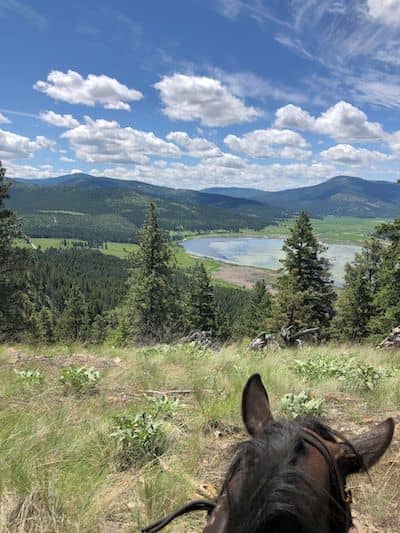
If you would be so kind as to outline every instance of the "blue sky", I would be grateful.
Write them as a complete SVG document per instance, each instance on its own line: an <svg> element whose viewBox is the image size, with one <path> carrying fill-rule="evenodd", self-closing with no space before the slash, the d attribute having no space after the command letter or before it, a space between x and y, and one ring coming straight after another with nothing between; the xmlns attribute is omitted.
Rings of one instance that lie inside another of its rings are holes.
<svg viewBox="0 0 400 533"><path fill-rule="evenodd" d="M41 178L79 171L127 179L135 179L174 187L241 186L275 190L318 183L338 174L358 175L370 179L398 180L400 152L400 0L141 0L97 1L0 0L0 49L2 53L0 95L0 157L10 177Z"/></svg>

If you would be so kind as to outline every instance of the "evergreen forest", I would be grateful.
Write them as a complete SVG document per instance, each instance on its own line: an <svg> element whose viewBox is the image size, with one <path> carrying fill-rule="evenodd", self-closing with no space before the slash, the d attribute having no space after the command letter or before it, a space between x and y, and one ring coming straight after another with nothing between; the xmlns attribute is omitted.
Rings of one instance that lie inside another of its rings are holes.
<svg viewBox="0 0 400 533"><path fill-rule="evenodd" d="M276 335L284 328L317 328L319 342L331 339L376 342L400 323L400 304L398 259L400 255L400 219L381 224L346 269L344 288L338 292L333 285L324 246L317 241L307 212L300 213L284 244L285 257L273 291L268 291L264 281L258 281L251 290L219 285L214 282L200 261L192 268L179 268L175 261L170 236L154 203L150 202L145 223L135 236L139 247L122 259L102 254L96 247L105 246L101 236L88 247L81 247L41 250L22 249L15 246L16 239L26 238L20 219L7 205L11 183L6 180L3 166L0 177L0 237L1 241L0 300L0 333L2 340L48 343L81 341L85 343L146 344L175 342L195 331L208 331L216 342L223 343L233 339L252 338L264 330Z"/></svg>

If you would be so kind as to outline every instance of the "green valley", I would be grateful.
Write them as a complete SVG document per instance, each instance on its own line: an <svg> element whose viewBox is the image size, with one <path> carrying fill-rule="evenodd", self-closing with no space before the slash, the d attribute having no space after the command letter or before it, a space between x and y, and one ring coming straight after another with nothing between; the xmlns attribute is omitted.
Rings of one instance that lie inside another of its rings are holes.
<svg viewBox="0 0 400 533"><path fill-rule="evenodd" d="M25 231L30 237L54 237L72 239L117 241L118 242L136 242L138 229L143 224L147 208L150 202L154 202L158 210L161 224L166 230L183 231L212 231L217 230L238 231L242 228L261 229L267 225L286 218L291 210L267 206L256 201L188 190L167 188L140 182L95 177L84 174L73 175L41 180L14 180L8 204L23 220Z"/></svg>

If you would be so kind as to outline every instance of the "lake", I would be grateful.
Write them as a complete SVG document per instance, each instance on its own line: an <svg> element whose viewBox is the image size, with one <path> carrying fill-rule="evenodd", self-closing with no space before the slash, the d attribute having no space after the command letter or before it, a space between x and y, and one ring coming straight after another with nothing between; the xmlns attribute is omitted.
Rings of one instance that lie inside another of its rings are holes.
<svg viewBox="0 0 400 533"><path fill-rule="evenodd" d="M277 238L255 237L211 237L209 238L200 238L185 240L181 243L185 250L192 255L202 257L207 257L226 262L235 264L265 268L276 270L281 267L279 260L284 257L282 247L284 240ZM355 245L335 244L325 244L329 248L325 254L331 264L331 269L333 277L337 286L343 286L344 268L345 264L353 259L356 252L360 251L360 247Z"/></svg>

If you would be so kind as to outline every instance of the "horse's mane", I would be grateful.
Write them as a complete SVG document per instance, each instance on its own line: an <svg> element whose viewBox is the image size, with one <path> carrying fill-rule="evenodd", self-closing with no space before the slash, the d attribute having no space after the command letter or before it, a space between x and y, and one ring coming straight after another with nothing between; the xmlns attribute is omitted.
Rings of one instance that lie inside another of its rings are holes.
<svg viewBox="0 0 400 533"><path fill-rule="evenodd" d="M298 458L306 454L306 447L302 439L301 428L309 428L327 441L336 442L335 432L322 422L314 418L305 417L294 421L283 420L272 422L267 428L261 438L254 438L238 445L235 457L229 469L222 491L226 491L228 497L229 511L228 531L239 533L255 533L274 532L309 533L317 531L321 511L315 503L321 495L317 493L304 473L296 466ZM331 531L342 532L346 530L336 512L335 523L331 524ZM239 485L232 489L232 480L240 478ZM314 513L315 508L320 512Z"/></svg>

